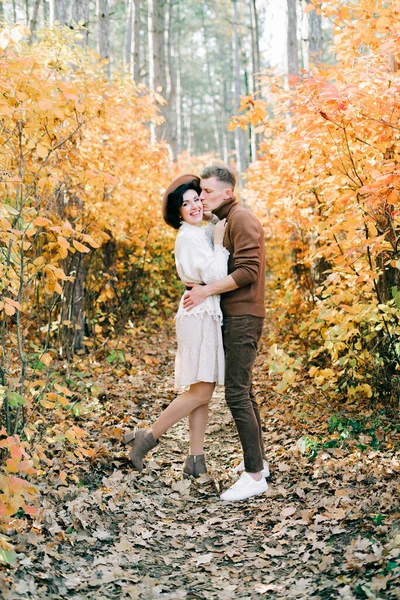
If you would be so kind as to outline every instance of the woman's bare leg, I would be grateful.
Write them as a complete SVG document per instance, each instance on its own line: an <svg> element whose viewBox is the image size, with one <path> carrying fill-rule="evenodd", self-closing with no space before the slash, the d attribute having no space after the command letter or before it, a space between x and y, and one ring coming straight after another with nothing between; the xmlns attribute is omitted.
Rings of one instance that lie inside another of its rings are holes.
<svg viewBox="0 0 400 600"><path fill-rule="evenodd" d="M200 382L190 386L188 391L176 397L166 409L161 414L152 426L151 429L154 439L158 439L173 425L178 422L200 406L208 404L212 396L215 384L206 382Z"/></svg>
<svg viewBox="0 0 400 600"><path fill-rule="evenodd" d="M200 455L204 454L204 441L208 418L209 403L200 406L192 411L189 415L189 428L190 450L190 455Z"/></svg>

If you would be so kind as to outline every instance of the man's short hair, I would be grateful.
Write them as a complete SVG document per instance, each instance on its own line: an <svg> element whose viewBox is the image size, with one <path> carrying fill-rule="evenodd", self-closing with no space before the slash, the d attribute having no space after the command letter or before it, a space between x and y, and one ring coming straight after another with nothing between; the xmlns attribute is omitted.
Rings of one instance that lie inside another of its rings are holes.
<svg viewBox="0 0 400 600"><path fill-rule="evenodd" d="M215 164L208 165L204 167L200 174L200 179L208 179L214 177L219 181L223 182L227 184L232 187L232 190L234 190L236 183L236 176L234 172L231 168L224 164L213 163Z"/></svg>

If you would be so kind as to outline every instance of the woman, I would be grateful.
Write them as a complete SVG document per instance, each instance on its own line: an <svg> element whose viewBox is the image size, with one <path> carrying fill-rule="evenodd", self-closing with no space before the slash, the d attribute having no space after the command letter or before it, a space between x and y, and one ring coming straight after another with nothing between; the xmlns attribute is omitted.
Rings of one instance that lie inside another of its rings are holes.
<svg viewBox="0 0 400 600"><path fill-rule="evenodd" d="M150 429L142 429L124 434L124 441L132 444L130 458L135 469L141 472L143 468L143 459L147 452L156 446L160 437L174 424L189 414L190 454L185 463L184 470L184 477L192 476L197 477L206 471L203 446L208 416L208 407L216 383L224 384L224 356L221 327L222 319L219 296L210 296L202 304L188 312L183 306L183 295L176 316L176 327L178 346L175 364L175 388L189 386L189 390L176 397L168 407L153 424ZM226 276L229 253L222 245L226 226L225 220L202 227L203 207L200 198L200 179L192 174L185 174L175 179L169 186L163 196L163 217L167 224L179 230L175 244L175 257L178 275L185 284L204 284L211 283Z"/></svg>

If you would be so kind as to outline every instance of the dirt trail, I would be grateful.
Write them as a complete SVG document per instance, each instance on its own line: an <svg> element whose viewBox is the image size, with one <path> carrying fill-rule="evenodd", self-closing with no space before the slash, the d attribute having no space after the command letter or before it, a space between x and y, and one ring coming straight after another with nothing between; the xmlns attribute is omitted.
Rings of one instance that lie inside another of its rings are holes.
<svg viewBox="0 0 400 600"><path fill-rule="evenodd" d="M299 425L290 416L294 410L272 396L264 398L265 439L271 470L270 488L265 496L235 504L222 504L218 494L234 480L230 468L240 460L238 440L220 389L215 395L207 437L207 458L210 474L198 481L183 481L180 475L187 450L187 426L184 422L171 429L151 456L142 475L132 472L126 459L126 451L107 431L134 414L136 420L157 414L162 407L152 399L157 389L169 389L165 382L166 372L170 373L170 357L167 370L160 370L161 381L146 381L130 376L122 377L114 387L114 392L134 388L138 401L110 399L104 413L115 411L97 433L105 450L82 476L80 484L42 489L43 516L29 534L20 536L17 566L1 574L0 586L5 600L61 598L84 599L228 599L263 598L291 599L310 598L323 599L396 598L395 580L398 575L399 515L395 513L395 463L392 455L378 452L363 453L334 448L321 453L312 462L298 452ZM260 390L264 373L260 361L258 376Z"/></svg>

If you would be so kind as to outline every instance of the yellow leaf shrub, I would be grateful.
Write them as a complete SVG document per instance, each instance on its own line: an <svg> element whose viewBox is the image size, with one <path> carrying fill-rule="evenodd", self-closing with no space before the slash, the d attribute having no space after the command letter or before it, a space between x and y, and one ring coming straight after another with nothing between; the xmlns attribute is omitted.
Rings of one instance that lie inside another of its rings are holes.
<svg viewBox="0 0 400 600"><path fill-rule="evenodd" d="M146 311L156 315L170 310L176 293L176 280L172 261L173 235L167 231L160 214L160 197L170 173L167 146L151 142L149 123L161 120L151 94L121 73L116 73L112 82L108 81L96 56L75 42L76 32L58 28L41 32L39 41L28 45L24 39L29 31L18 25L0 30L0 66L1 72L0 109L0 327L2 334L0 353L0 424L5 426L0 433L0 448L4 449L5 472L0 477L0 517L8 517L21 507L27 512L26 501L33 492L22 476L29 475L29 461L6 456L6 449L26 451L14 434L22 430L35 447L37 428L25 426L35 415L35 422L44 423L43 414L50 430L54 413L54 433L62 443L80 443L83 432L55 415L69 405L67 399L51 391L48 375L52 360L57 355L70 357L66 341L69 331L83 327L74 320L74 306L80 303L89 335L88 345L128 319L143 315ZM37 388L38 369L43 371L43 380ZM36 449L35 456L42 461L45 454Z"/></svg>
<svg viewBox="0 0 400 600"><path fill-rule="evenodd" d="M335 64L315 66L287 88L282 79L269 72L261 80L262 100L249 97L243 98L241 114L234 118L233 125L258 124L264 128L265 136L260 157L248 170L246 196L263 218L267 237L268 279L272 291L269 304L277 326L271 341L287 346L296 357L301 354L305 367L319 367L309 375L315 384L337 398L374 395L389 400L395 399L400 389L399 265L400 185L400 107L398 101L400 86L400 39L397 34L400 5L396 2L361 0L356 3L330 0L322 4L322 10L334 23L334 46ZM330 369L328 378L322 375L324 367Z"/></svg>

